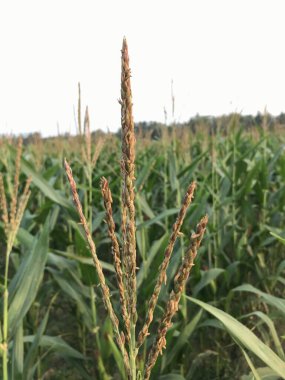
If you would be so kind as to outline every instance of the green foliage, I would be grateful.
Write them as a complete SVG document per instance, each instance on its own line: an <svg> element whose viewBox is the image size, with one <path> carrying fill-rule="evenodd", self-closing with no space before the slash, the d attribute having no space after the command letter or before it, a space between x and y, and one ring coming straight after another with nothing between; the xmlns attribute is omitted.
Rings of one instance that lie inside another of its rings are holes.
<svg viewBox="0 0 285 380"><path fill-rule="evenodd" d="M247 328L235 319L226 313L214 307L199 300L189 297L186 298L195 303L213 315L222 322L225 328L232 336L235 341L243 348L245 348L253 353L257 356L266 364L278 374L282 377L285 373L285 362L278 357L274 352L259 339Z"/></svg>
<svg viewBox="0 0 285 380"><path fill-rule="evenodd" d="M284 240L285 224L285 134L253 129L242 131L237 119L230 122L227 128L215 126L215 134L208 135L208 128L196 128L195 135L182 128L166 130L155 127L163 139L151 141L145 137L137 137L136 188L138 271L137 275L138 297L138 325L142 323L146 308L180 202L189 183L196 179L198 189L182 228L183 234L175 246L167 277L154 318L156 322L161 316L173 277L195 225L206 210L209 215L207 234L181 301L181 307L167 336L166 352L154 368L153 379L172 380L254 379L276 379L284 376L285 252ZM62 157L70 157L84 211L92 223L93 238L112 294L112 300L116 313L120 316L119 303L111 252L99 186L100 176L109 177L114 200L114 219L119 237L121 223L120 208L120 164L119 141L115 136L104 143L109 145L102 150L90 182L81 157L81 139L74 137L72 141L61 138L43 142L43 153L34 142L25 147L22 165L21 187L27 175L32 175L31 196L10 258L9 285L9 368L11 379L28 379L37 378L56 379L111 379L125 378L121 355L117 348L101 297L95 270L73 207L69 188L62 167ZM12 164L7 157L7 146L5 141L0 148L0 172L7 173ZM4 256L3 224L0 224L0 253ZM141 368L149 347L145 345L138 363ZM157 326L155 322L150 334L154 339ZM3 280L3 258L1 264L1 285Z"/></svg>

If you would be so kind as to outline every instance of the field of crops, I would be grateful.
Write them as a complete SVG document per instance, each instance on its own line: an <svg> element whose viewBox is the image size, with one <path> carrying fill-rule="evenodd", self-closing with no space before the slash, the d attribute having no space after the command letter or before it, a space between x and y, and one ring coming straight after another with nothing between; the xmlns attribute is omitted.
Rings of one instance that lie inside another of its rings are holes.
<svg viewBox="0 0 285 380"><path fill-rule="evenodd" d="M251 379L250 372L258 371L259 378L274 379L274 370L281 375L284 368L284 316L285 312L284 289L285 247L272 233L282 236L285 229L285 140L281 133L268 133L266 129L243 133L235 119L229 127L227 137L220 134L210 136L204 132L194 134L163 128L163 139L155 141L137 136L136 180L136 199L137 251L138 325L142 325L148 301L152 292L160 263L184 194L190 181L197 180L197 188L194 200L188 211L169 266L166 284L162 289L148 343L143 346L138 357L138 368L142 368L172 285L171 280L176 271L195 226L206 212L209 217L207 232L181 300L179 310L167 335L167 345L164 354L153 370L153 379ZM31 192L18 233L9 256L8 283L9 287L8 370L12 379L92 379L125 378L121 355L116 345L110 321L106 316L96 273L72 201L70 189L63 166L63 157L67 158L73 170L84 212L92 227L92 234L112 296L115 311L120 315L118 292L100 187L100 177L108 178L113 197L113 214L118 238L121 224L120 205L120 139L110 135L89 141L84 137L56 138L52 140L38 140L23 147L20 171L19 195L23 194L26 178L31 177ZM17 142L3 139L1 143L1 172L8 205L13 197L14 179L17 156ZM2 220L1 225L1 283L4 290L5 256L7 243ZM267 354L260 340L272 350ZM250 329L259 340L255 341L250 335ZM243 330L242 325L247 326L249 330ZM2 310L1 329L3 335Z"/></svg>
<svg viewBox="0 0 285 380"><path fill-rule="evenodd" d="M285 299L285 133L280 129L268 128L265 115L263 126L243 130L237 114L233 116L226 129L217 127L214 132L203 126L195 129L161 126L159 138L153 139L141 129L137 130L135 147L129 96L129 68L122 75L122 136L111 134L90 134L88 111L82 124L80 101L78 109L78 135L45 139L36 138L28 143L19 139L4 137L0 140L0 246L1 286L0 331L1 375L3 379L94 379L169 380L260 379L275 380L285 378ZM134 170L134 147L136 152Z"/></svg>

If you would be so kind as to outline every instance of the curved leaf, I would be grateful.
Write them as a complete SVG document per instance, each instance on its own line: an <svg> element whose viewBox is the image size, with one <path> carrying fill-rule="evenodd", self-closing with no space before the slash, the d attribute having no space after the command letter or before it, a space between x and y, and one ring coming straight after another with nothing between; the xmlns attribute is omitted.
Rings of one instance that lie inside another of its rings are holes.
<svg viewBox="0 0 285 380"><path fill-rule="evenodd" d="M84 355L80 353L80 352L76 350L68 344L61 338L56 336L50 336L44 335L41 337L40 344L39 342L40 347L47 347L52 350L65 357L70 357L78 359L85 359ZM28 342L31 343L34 341L35 337L34 335L24 336L24 342Z"/></svg>
<svg viewBox="0 0 285 380"><path fill-rule="evenodd" d="M255 294L261 297L265 303L277 308L281 313L285 315L285 300L282 299L263 292L249 284L245 284L233 289L232 291L241 291L250 292Z"/></svg>
<svg viewBox="0 0 285 380"><path fill-rule="evenodd" d="M206 286L216 279L219 275L225 271L224 269L218 268L213 268L206 271L202 272L202 277L200 281L198 283L193 289L193 295L196 296L199 292L201 290Z"/></svg>
<svg viewBox="0 0 285 380"><path fill-rule="evenodd" d="M31 253L26 255L9 286L10 303L8 312L9 314L9 326L10 334L13 335L16 329L30 308L36 297L40 285L42 281L44 271L48 253L49 223L49 218L48 218L39 237L34 244Z"/></svg>
<svg viewBox="0 0 285 380"><path fill-rule="evenodd" d="M285 362L280 358L267 346L259 339L249 329L234 318L228 314L221 310L215 307L194 298L186 296L188 300L198 305L221 321L225 327L235 340L237 340L242 347L247 349L256 355L261 360L271 368L283 378L285 373Z"/></svg>

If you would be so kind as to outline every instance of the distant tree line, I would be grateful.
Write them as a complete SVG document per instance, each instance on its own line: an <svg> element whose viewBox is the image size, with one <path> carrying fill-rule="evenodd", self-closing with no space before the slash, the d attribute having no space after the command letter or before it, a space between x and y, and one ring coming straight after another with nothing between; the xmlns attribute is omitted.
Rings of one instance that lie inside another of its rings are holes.
<svg viewBox="0 0 285 380"><path fill-rule="evenodd" d="M144 138L148 137L154 139L160 139L164 130L171 134L173 127L190 130L192 133L205 132L205 131L210 134L216 134L218 130L221 133L227 134L234 120L236 121L239 127L248 130L255 127L273 129L277 126L285 127L285 113L281 112L278 116L274 116L268 113L264 114L258 112L255 116L251 115L230 114L221 116L202 116L198 114L190 119L186 122L176 122L166 125L163 123L153 121L147 122L144 121L135 123L135 129L137 134ZM42 138L40 132L36 132L28 134L24 136L24 143L28 144ZM92 137L96 138L96 137L107 134L100 129L92 132ZM66 133L53 137L49 137L49 139L61 138L64 139L70 137L70 133ZM113 133L120 138L121 130L118 126L118 132Z"/></svg>
<svg viewBox="0 0 285 380"><path fill-rule="evenodd" d="M277 116L274 116L268 113L264 114L258 112L255 116L251 115L230 114L221 116L202 116L198 114L194 117L190 118L190 120L182 123L176 122L166 126L165 124L156 122L141 122L135 123L136 132L142 134L142 137L150 136L154 139L160 139L164 127L166 127L170 133L173 127L186 129L190 129L194 133L201 131L206 131L210 134L216 134L218 130L222 133L226 134L235 121L239 128L243 128L245 130L249 130L256 127L263 128L265 127L272 130L277 126L281 126L285 128L285 113L281 113Z"/></svg>

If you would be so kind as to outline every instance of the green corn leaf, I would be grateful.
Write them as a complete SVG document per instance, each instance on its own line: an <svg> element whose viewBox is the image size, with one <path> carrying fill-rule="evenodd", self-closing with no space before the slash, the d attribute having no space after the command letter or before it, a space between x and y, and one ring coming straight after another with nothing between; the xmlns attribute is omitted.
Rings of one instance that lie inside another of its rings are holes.
<svg viewBox="0 0 285 380"><path fill-rule="evenodd" d="M213 268L203 272L201 270L202 277L201 279L193 289L193 295L195 296L205 287L212 282L216 280L217 277L221 274L225 272L225 270L220 268Z"/></svg>
<svg viewBox="0 0 285 380"><path fill-rule="evenodd" d="M185 380L185 377L181 376L183 375L175 374L168 374L166 375L161 375L159 378L159 380Z"/></svg>
<svg viewBox="0 0 285 380"><path fill-rule="evenodd" d="M23 330L23 323L19 323L18 327L17 327L13 343L12 358L12 379L15 380L20 380L23 378L24 360L24 351Z"/></svg>
<svg viewBox="0 0 285 380"><path fill-rule="evenodd" d="M152 245L148 254L147 257L146 261L141 264L139 271L137 275L137 288L139 289L143 282L144 278L146 278L148 282L152 281L149 276L153 276L156 277L156 273L150 273L150 268L152 263L158 252L161 248L168 237L168 234L164 234L160 239L155 241Z"/></svg>
<svg viewBox="0 0 285 380"><path fill-rule="evenodd" d="M38 187L46 197L50 199L57 204L69 210L72 214L74 216L76 212L71 202L70 202L50 185L47 181L48 180L44 179L42 175L35 171L31 164L26 160L22 157L21 164L22 171L24 172L27 177L31 177L34 185Z"/></svg>
<svg viewBox="0 0 285 380"><path fill-rule="evenodd" d="M63 357L68 357L78 359L85 359L84 355L72 347L68 344L61 338L60 337L43 335L40 340L39 346L45 348L47 348ZM35 338L35 336L34 335L24 336L24 342L27 343L33 343Z"/></svg>
<svg viewBox="0 0 285 380"><path fill-rule="evenodd" d="M261 379L256 368L255 367L246 351L240 346L240 348L250 368L254 377L254 380L261 380Z"/></svg>
<svg viewBox="0 0 285 380"><path fill-rule="evenodd" d="M232 291L236 292L239 291L250 292L255 294L261 297L264 302L278 309L285 317L285 300L282 299L263 292L249 284L245 284L240 286L233 289Z"/></svg>
<svg viewBox="0 0 285 380"><path fill-rule="evenodd" d="M255 369L258 375L261 380L280 380L280 378L276 373L275 371L268 367L260 367ZM247 375L243 375L240 380L256 380L252 372L251 374Z"/></svg>
<svg viewBox="0 0 285 380"><path fill-rule="evenodd" d="M26 255L21 264L16 274L10 284L9 289L10 300L8 313L9 315L9 326L10 336L13 336L18 326L22 321L35 299L43 277L46 262L48 253L49 223L49 217L46 221L42 231L39 236L35 241L31 253Z"/></svg>
<svg viewBox="0 0 285 380"><path fill-rule="evenodd" d="M34 377L34 372L36 368L35 363L37 360L38 349L40 345L40 342L46 328L49 316L49 308L46 313L37 330L31 345L30 345L29 349L25 358L24 367L24 379L28 380L32 380Z"/></svg>
<svg viewBox="0 0 285 380"><path fill-rule="evenodd" d="M124 362L122 356L122 355L110 334L107 334L107 338L109 343L118 368L121 375L122 380L126 380L127 378L124 367Z"/></svg>
<svg viewBox="0 0 285 380"><path fill-rule="evenodd" d="M239 344L242 348L250 351L254 354L267 365L278 374L283 378L285 373L285 362L278 356L274 352L252 333L249 329L227 313L199 300L186 296L188 300L196 304L214 316L222 322L226 329Z"/></svg>
<svg viewBox="0 0 285 380"><path fill-rule="evenodd" d="M282 238L282 237L278 235L273 232L270 232L271 235L277 239L283 244L285 245L285 238Z"/></svg>
<svg viewBox="0 0 285 380"><path fill-rule="evenodd" d="M285 357L281 342L279 338L273 322L271 318L267 315L260 311L256 311L243 316L243 318L249 317L254 315L261 319L261 321L265 323L267 325L274 343L275 345L276 351L280 357L284 360L285 360Z"/></svg>
<svg viewBox="0 0 285 380"><path fill-rule="evenodd" d="M79 289L79 285L75 283L75 281L65 276L64 278L61 274L61 273L52 269L49 269L62 291L65 293L75 301L77 305L79 310L83 317L87 326L91 330L93 326L92 322L91 311L87 304L86 303L84 298Z"/></svg>
<svg viewBox="0 0 285 380"><path fill-rule="evenodd" d="M191 336L197 327L203 313L203 312L202 308L191 320L183 329L180 333L172 349L168 352L167 353L165 366L169 365L175 358L178 353L183 349L189 340Z"/></svg>
<svg viewBox="0 0 285 380"><path fill-rule="evenodd" d="M160 220L166 218L164 217L169 216L174 214L178 214L179 210L178 208L171 208L173 209L169 209L161 213L155 217L154 218L142 223L138 224L137 229L145 228L157 223L158 225L160 221Z"/></svg>

